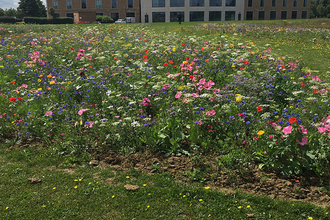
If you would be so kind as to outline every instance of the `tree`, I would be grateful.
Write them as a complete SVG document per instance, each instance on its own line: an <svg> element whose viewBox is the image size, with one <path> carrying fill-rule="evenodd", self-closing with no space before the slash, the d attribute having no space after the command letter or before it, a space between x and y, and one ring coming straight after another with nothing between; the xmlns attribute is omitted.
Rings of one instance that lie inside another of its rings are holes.
<svg viewBox="0 0 330 220"><path fill-rule="evenodd" d="M49 8L48 12L52 17L54 20L55 16L54 18L55 14L55 10L52 6L51 8Z"/></svg>
<svg viewBox="0 0 330 220"><path fill-rule="evenodd" d="M11 17L17 17L17 10L13 8L8 8L10 9L6 9L4 12L4 16Z"/></svg>
<svg viewBox="0 0 330 220"><path fill-rule="evenodd" d="M330 6L330 0L313 0L312 3L311 7L311 11L312 17L319 17L317 18L324 17L330 17L330 9L329 4Z"/></svg>
<svg viewBox="0 0 330 220"><path fill-rule="evenodd" d="M20 0L19 5L17 9L19 12L20 16L25 17L46 17L46 9L44 5L42 4L41 0Z"/></svg>
<svg viewBox="0 0 330 220"><path fill-rule="evenodd" d="M1 7L0 10L0 16L4 16L5 12Z"/></svg>

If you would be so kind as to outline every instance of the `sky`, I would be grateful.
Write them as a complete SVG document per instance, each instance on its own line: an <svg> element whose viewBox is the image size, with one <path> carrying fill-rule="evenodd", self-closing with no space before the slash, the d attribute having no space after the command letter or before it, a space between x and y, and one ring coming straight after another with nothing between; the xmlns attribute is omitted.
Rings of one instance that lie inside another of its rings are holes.
<svg viewBox="0 0 330 220"><path fill-rule="evenodd" d="M4 9L15 8L15 10L18 6L18 4L19 0L0 0L0 8ZM46 7L46 0L42 0L43 3Z"/></svg>

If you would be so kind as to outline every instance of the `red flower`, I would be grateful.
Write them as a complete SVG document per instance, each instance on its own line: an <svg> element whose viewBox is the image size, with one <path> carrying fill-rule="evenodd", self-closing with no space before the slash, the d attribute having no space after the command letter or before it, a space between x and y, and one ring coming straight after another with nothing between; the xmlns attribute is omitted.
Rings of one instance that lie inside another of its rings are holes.
<svg viewBox="0 0 330 220"><path fill-rule="evenodd" d="M318 93L319 91L318 90L314 90L314 93Z"/></svg>
<svg viewBox="0 0 330 220"><path fill-rule="evenodd" d="M15 81L11 81L12 85L13 84L17 83Z"/></svg>
<svg viewBox="0 0 330 220"><path fill-rule="evenodd" d="M191 57L186 57L187 62L190 58Z"/></svg>
<svg viewBox="0 0 330 220"><path fill-rule="evenodd" d="M17 99L18 101L22 101L23 99L19 96Z"/></svg>
<svg viewBox="0 0 330 220"><path fill-rule="evenodd" d="M263 110L261 106L258 106L257 109L257 111L262 111Z"/></svg>
<svg viewBox="0 0 330 220"><path fill-rule="evenodd" d="M169 64L173 64L173 61L171 60L168 61Z"/></svg>
<svg viewBox="0 0 330 220"><path fill-rule="evenodd" d="M147 55L145 55L144 54L143 59L147 59Z"/></svg>
<svg viewBox="0 0 330 220"><path fill-rule="evenodd" d="M164 66L167 66L169 64L165 63L164 62Z"/></svg>
<svg viewBox="0 0 330 220"><path fill-rule="evenodd" d="M244 61L244 65L245 63L246 65L250 63L248 61Z"/></svg>
<svg viewBox="0 0 330 220"><path fill-rule="evenodd" d="M297 119L293 117L289 119L289 121L291 124L298 121L297 120Z"/></svg>
<svg viewBox="0 0 330 220"><path fill-rule="evenodd" d="M12 97L10 98L10 102L16 102L16 99Z"/></svg>
<svg viewBox="0 0 330 220"><path fill-rule="evenodd" d="M193 75L191 75L190 74L189 79L193 79Z"/></svg>

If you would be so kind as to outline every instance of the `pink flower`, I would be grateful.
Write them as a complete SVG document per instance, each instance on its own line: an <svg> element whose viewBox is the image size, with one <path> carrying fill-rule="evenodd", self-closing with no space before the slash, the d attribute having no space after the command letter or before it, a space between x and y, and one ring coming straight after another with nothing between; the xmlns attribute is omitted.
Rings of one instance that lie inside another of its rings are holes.
<svg viewBox="0 0 330 220"><path fill-rule="evenodd" d="M199 83L203 85L205 83L205 79L203 78L201 79L200 79Z"/></svg>
<svg viewBox="0 0 330 220"><path fill-rule="evenodd" d="M272 139L273 137L273 135L269 135L269 138Z"/></svg>
<svg viewBox="0 0 330 220"><path fill-rule="evenodd" d="M216 84L210 80L205 84L204 83L204 88L207 90L211 89L212 86Z"/></svg>
<svg viewBox="0 0 330 220"><path fill-rule="evenodd" d="M82 115L84 112L90 110L88 109L81 109L78 111L78 115Z"/></svg>
<svg viewBox="0 0 330 220"><path fill-rule="evenodd" d="M212 116L216 114L216 111L214 110L209 110L211 111L207 111L206 114L208 116Z"/></svg>
<svg viewBox="0 0 330 220"><path fill-rule="evenodd" d="M141 103L142 106L151 106L150 100L148 98L144 98Z"/></svg>
<svg viewBox="0 0 330 220"><path fill-rule="evenodd" d="M319 127L318 130L320 133L324 133L326 129L324 128L326 127Z"/></svg>
<svg viewBox="0 0 330 220"><path fill-rule="evenodd" d="M45 116L50 116L54 113L51 111L46 111L45 114Z"/></svg>
<svg viewBox="0 0 330 220"><path fill-rule="evenodd" d="M28 88L28 85L26 84L22 84L22 87L27 88Z"/></svg>
<svg viewBox="0 0 330 220"><path fill-rule="evenodd" d="M179 92L175 95L176 100L177 99L179 99L180 98L182 94Z"/></svg>
<svg viewBox="0 0 330 220"><path fill-rule="evenodd" d="M301 143L297 138L296 141L302 146L308 144L308 140L306 136L303 137Z"/></svg>
<svg viewBox="0 0 330 220"><path fill-rule="evenodd" d="M192 93L191 95L196 98L200 96L196 93Z"/></svg>
<svg viewBox="0 0 330 220"><path fill-rule="evenodd" d="M291 133L292 131L292 126L290 125L288 126L283 128L282 132L286 135Z"/></svg>
<svg viewBox="0 0 330 220"><path fill-rule="evenodd" d="M301 131L303 134L307 134L307 129L306 129L301 125L300 124ZM298 129L300 132L299 128Z"/></svg>
<svg viewBox="0 0 330 220"><path fill-rule="evenodd" d="M276 123L270 122L271 126L275 129L273 130L281 130L281 126L278 126Z"/></svg>
<svg viewBox="0 0 330 220"><path fill-rule="evenodd" d="M139 109L140 113L143 113L143 110L141 109Z"/></svg>

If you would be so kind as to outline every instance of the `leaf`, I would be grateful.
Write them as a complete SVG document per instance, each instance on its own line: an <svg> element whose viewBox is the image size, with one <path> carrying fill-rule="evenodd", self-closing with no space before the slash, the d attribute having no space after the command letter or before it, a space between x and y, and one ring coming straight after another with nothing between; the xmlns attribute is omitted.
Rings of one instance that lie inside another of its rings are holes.
<svg viewBox="0 0 330 220"><path fill-rule="evenodd" d="M258 168L261 170L262 170L262 168L266 165L264 164L259 164Z"/></svg>
<svg viewBox="0 0 330 220"><path fill-rule="evenodd" d="M306 151L306 156L313 160L315 159L315 155L313 154L309 151L307 153Z"/></svg>

